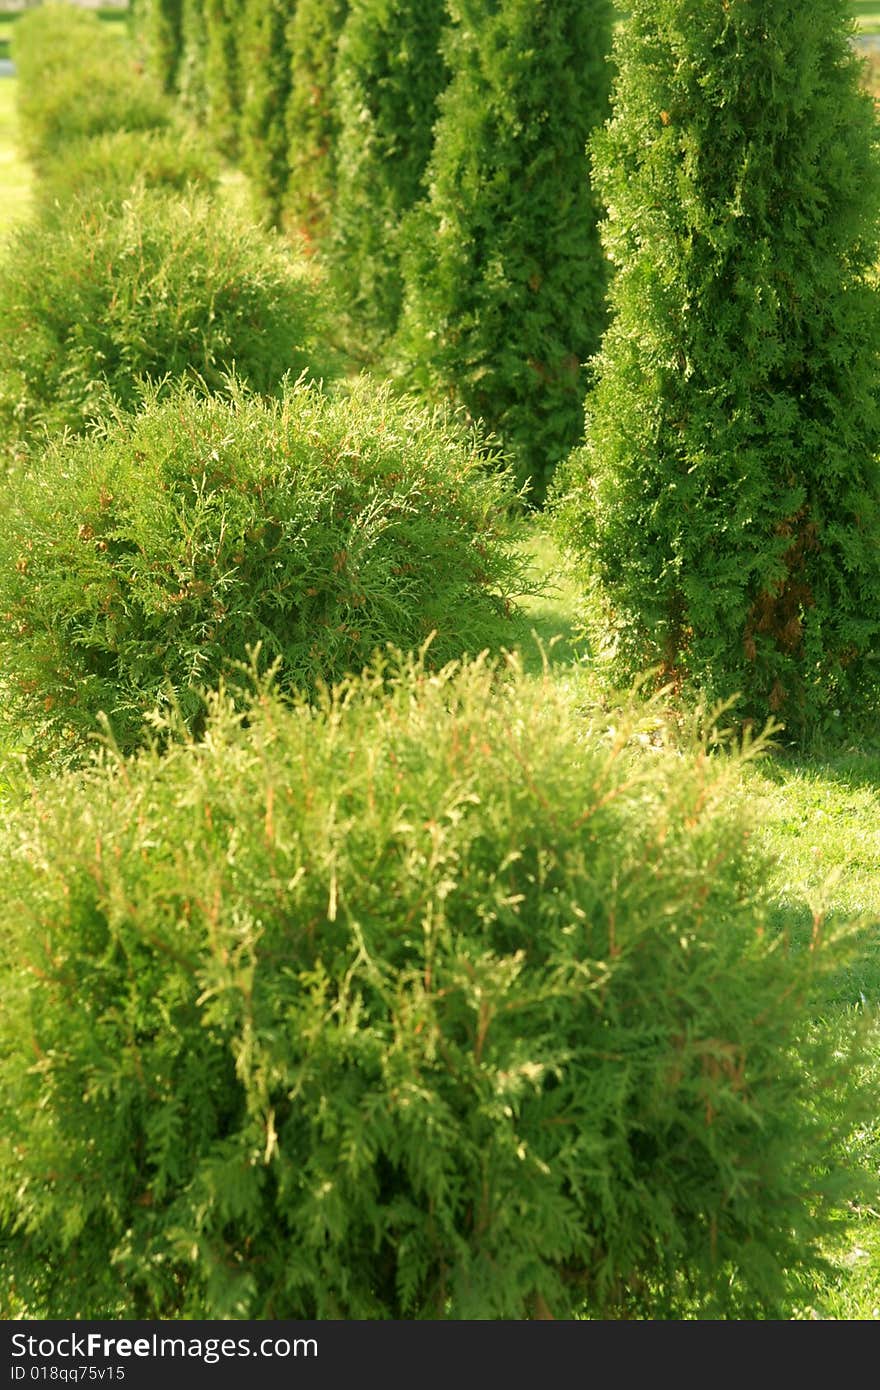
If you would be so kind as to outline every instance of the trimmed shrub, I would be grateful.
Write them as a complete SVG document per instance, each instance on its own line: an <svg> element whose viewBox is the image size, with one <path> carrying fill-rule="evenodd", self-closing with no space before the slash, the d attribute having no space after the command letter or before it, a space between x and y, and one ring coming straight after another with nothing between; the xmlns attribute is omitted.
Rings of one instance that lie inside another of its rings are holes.
<svg viewBox="0 0 880 1390"><path fill-rule="evenodd" d="M24 14L14 26L13 53L18 76L17 97L21 137L27 156L37 164L61 154L72 141L114 130L147 130L172 125L172 108L153 79L143 72L122 32L108 29L95 15L68 6L50 4Z"/></svg>
<svg viewBox="0 0 880 1390"><path fill-rule="evenodd" d="M288 163L289 147L286 116L291 86L291 56L287 44L293 0L248 0L241 19L242 31L240 42L243 99L240 118L242 165L251 178L258 202L268 222L273 225L279 224L289 174Z"/></svg>
<svg viewBox="0 0 880 1390"><path fill-rule="evenodd" d="M338 183L334 212L331 251L333 276L352 320L352 337L373 351L396 330L403 298L398 233L402 217L422 195L422 180L432 149L437 98L448 77L439 46L446 17L445 0L353 0L341 37L335 71L335 92L340 129L338 139Z"/></svg>
<svg viewBox="0 0 880 1390"><path fill-rule="evenodd" d="M876 277L880 167L871 99L859 90L860 62L850 43L849 9L839 0L794 7L780 0L763 4L636 0L619 38L614 120L595 144L595 177L610 208L605 241L618 269L613 295L614 322L606 337L588 410L587 444L569 468L562 511L568 544L585 562L599 638L607 643L616 677L653 663L662 666L662 679L692 682L712 694L742 692L741 714L762 720L770 709L794 731L876 703L880 684L880 406L877 395L880 313Z"/></svg>
<svg viewBox="0 0 880 1390"><path fill-rule="evenodd" d="M156 130L152 131L116 131L70 143L63 153L44 164L34 191L38 203L45 210L58 202L66 216L66 205L77 198L92 199L106 204L125 199L137 186L182 191L193 185L208 193L216 188L219 176L218 160L205 144L179 131Z"/></svg>
<svg viewBox="0 0 880 1390"><path fill-rule="evenodd" d="M16 446L65 428L80 431L113 406L132 407L140 400L142 378L198 376L212 389L223 389L225 376L234 367L243 382L259 392L275 392L286 373L325 375L331 366L323 342L324 318L312 271L279 241L206 198L140 188L121 205L76 201L63 216L16 228L7 250L16 272L0 279L0 433Z"/></svg>
<svg viewBox="0 0 880 1390"><path fill-rule="evenodd" d="M452 0L448 8L457 23L447 46L452 78L441 100L433 155L426 178L428 202L414 214L406 234L411 249L405 254L406 306L399 343L405 378L433 398L451 397L498 434L523 479L531 476L534 499L541 500L554 466L581 437L586 374L582 364L597 346L604 322L605 264L598 237L585 148L588 135L606 114L612 6L603 0Z"/></svg>
<svg viewBox="0 0 880 1390"><path fill-rule="evenodd" d="M338 40L349 9L349 0L297 0L296 9L290 22L288 45L291 56L291 88L287 111L287 131L289 143L289 181L285 206L286 219L301 235L318 240L326 236L330 224L336 180L336 143L338 136L338 122L333 89L333 76Z"/></svg>
<svg viewBox="0 0 880 1390"><path fill-rule="evenodd" d="M106 711L122 749L135 745L155 704L175 701L188 725L196 727L204 707L199 691L231 675L258 642L265 662L280 660L283 685L309 688L367 664L374 650L388 642L404 648L420 646L434 632L432 654L438 663L509 639L512 594L528 590L507 513L513 500L504 485L481 469L477 445L461 427L430 410L395 401L364 382L349 396L330 402L315 388L298 385L277 405L241 397L234 403L182 393L83 441L58 443L10 492L0 539L0 638L7 710L18 730L35 731L35 756L81 752L82 740L95 731L97 711Z"/></svg>
<svg viewBox="0 0 880 1390"><path fill-rule="evenodd" d="M860 1060L853 1029L810 1030L811 992L841 957L831 937L799 952L766 930L764 877L733 799L739 759L626 752L627 720L576 715L554 682L502 681L488 665L430 676L419 668L369 673L315 709L285 706L264 691L248 711L246 728L221 701L202 742L48 784L2 830L0 897L4 1005L0 1037L0 1215L7 1285L35 1316L174 1318L786 1317L792 1292L818 1263L817 1242L838 1202L858 1189L840 1140L872 1104L866 1091L850 1117L846 1075Z"/></svg>

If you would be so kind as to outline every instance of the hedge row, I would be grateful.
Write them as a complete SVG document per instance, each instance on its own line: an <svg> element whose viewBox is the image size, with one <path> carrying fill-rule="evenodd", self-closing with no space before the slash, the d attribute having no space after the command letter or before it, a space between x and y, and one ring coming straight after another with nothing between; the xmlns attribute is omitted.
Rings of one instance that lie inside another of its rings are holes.
<svg viewBox="0 0 880 1390"><path fill-rule="evenodd" d="M38 763L80 761L104 718L126 752L140 742L154 707L172 705L188 727L198 727L206 691L227 680L259 645L262 663L279 662L281 686L310 690L362 666L387 642L406 650L432 641L433 662L499 645L509 636L513 597L527 586L511 546L514 494L502 470L486 475L482 445L448 410L419 409L364 381L325 394L335 370L322 291L310 263L200 190L146 187L143 173L126 190L125 173L143 152L160 166L168 133L113 130L113 90L105 134L66 144L63 165L70 186L76 159L95 174L88 196L50 197L41 185L35 219L16 230L7 249L16 271L0 281L0 429L9 465L3 507L5 547L0 566L7 732ZM51 7L19 22L22 53L87 36L101 53L103 31L95 18ZM30 100L56 95L35 75ZM120 53L113 47L101 58L114 73Z"/></svg>
<svg viewBox="0 0 880 1390"><path fill-rule="evenodd" d="M33 219L15 229L5 252L16 269L0 281L0 436L8 461L39 450L42 439L65 430L80 432L109 411L135 407L147 381L186 377L218 391L233 370L241 384L266 395L279 391L286 377L330 378L335 370L322 294L312 268L292 249L212 199L218 162L176 117L173 103L132 70L128 40L73 7L47 5L22 17L16 26L14 51L21 70L22 117L38 173ZM147 109L156 119L148 129L137 124Z"/></svg>
<svg viewBox="0 0 880 1390"><path fill-rule="evenodd" d="M586 141L607 110L612 5L606 0L320 0L252 0L235 7L211 0L139 0L136 22L161 81L208 113L222 106L224 148L238 149L268 219L308 237L328 262L346 305L348 345L363 360L380 360L433 401L452 400L498 435L536 500L542 500L553 468L580 436L586 361L597 348L604 318L605 262L595 233L597 210L590 191ZM179 36L173 53L165 40L172 32ZM210 50L226 56L209 68Z"/></svg>

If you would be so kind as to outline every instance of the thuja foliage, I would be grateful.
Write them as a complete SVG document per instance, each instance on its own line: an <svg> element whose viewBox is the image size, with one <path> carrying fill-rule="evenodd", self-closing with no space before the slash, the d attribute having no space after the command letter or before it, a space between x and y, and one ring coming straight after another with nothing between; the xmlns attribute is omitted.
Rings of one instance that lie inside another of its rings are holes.
<svg viewBox="0 0 880 1390"><path fill-rule="evenodd" d="M22 143L29 158L39 167L44 160L63 155L69 142L115 129L138 130L168 127L174 116L157 83L140 66L124 34L103 24L93 14L60 4L49 4L21 15L13 30L13 52L18 78L16 95Z"/></svg>
<svg viewBox="0 0 880 1390"><path fill-rule="evenodd" d="M35 198L43 208L58 204L63 216L67 203L77 198L93 198L104 203L127 198L137 185L183 191L193 184L208 193L216 188L219 175L218 160L206 144L188 132L172 129L148 131L116 131L71 142L63 152L43 164L34 189Z"/></svg>
<svg viewBox="0 0 880 1390"><path fill-rule="evenodd" d="M512 498L503 482L482 468L478 444L463 427L431 410L394 399L364 383L335 401L300 383L276 405L241 396L232 402L175 392L170 398L77 443L67 440L46 451L27 476L18 479L5 506L0 544L0 644L4 673L4 703L16 736L32 733L34 758L77 755L105 711L121 749L135 745L154 706L175 702L187 724L196 728L203 712L200 688L214 686L260 642L263 662L279 660L282 685L309 688L366 666L377 646L419 647L434 633L431 651L436 662L509 640L512 596L529 588L509 517Z"/></svg>
<svg viewBox="0 0 880 1390"><path fill-rule="evenodd" d="M176 89L182 50L182 20L183 0L138 0L133 16L133 28L140 42L146 50L151 68L165 91L171 92Z"/></svg>
<svg viewBox="0 0 880 1390"><path fill-rule="evenodd" d="M610 208L605 239L618 271L613 292L614 319L601 354L598 383L589 400L587 442L568 472L565 526L571 546L584 557L618 673L658 663L667 677L692 680L710 691L743 692L742 714L778 712L792 730L877 697L880 626L880 420L876 388L880 363L880 305L876 283L880 165L871 99L861 92L846 5L837 0L798 6L775 0L756 6L743 0L635 0L619 38L614 120L595 143L595 177Z"/></svg>
<svg viewBox="0 0 880 1390"><path fill-rule="evenodd" d="M860 1062L857 1035L809 1029L811 997L844 948L818 932L813 949L797 951L766 929L765 876L731 794L742 760L688 748L682 754L628 755L629 718L576 715L557 684L509 679L483 662L431 675L418 665L374 670L312 708L259 692L244 724L219 700L203 740L47 784L4 826L0 867L4 1009L0 1026L0 1212L8 1296L52 1317L439 1318L786 1316L786 1299L817 1262L817 1241L841 1198L857 1189L840 1142L868 1105L847 1092L847 1072Z"/></svg>
<svg viewBox="0 0 880 1390"><path fill-rule="evenodd" d="M183 0L181 15L181 52L177 75L177 89L182 104L197 120L204 121L207 101L205 68L206 58L206 25L203 0Z"/></svg>
<svg viewBox="0 0 880 1390"><path fill-rule="evenodd" d="M289 181L285 208L287 220L300 233L319 239L326 235L332 210L336 179L336 143L338 136L338 122L333 89L333 78L338 40L349 9L349 0L298 0L290 23L288 42L291 57L291 88L287 111L287 131L289 143Z"/></svg>
<svg viewBox="0 0 880 1390"><path fill-rule="evenodd" d="M605 263L599 243L585 147L590 132L606 114L612 6L605 0L450 0L449 11L457 23L448 47L452 78L443 98L427 180L429 199L410 224L411 250L404 260L408 299L400 342L408 377L433 396L450 395L499 434L539 501L555 465L582 433L586 358L595 350L604 321Z"/></svg>
<svg viewBox="0 0 880 1390"><path fill-rule="evenodd" d="M292 0L247 0L241 20L240 57L242 80L242 105L240 120L242 165L250 176L259 203L268 221L274 225L279 222L288 182L289 140L287 126L287 110L291 87L291 55L286 42L295 6Z"/></svg>
<svg viewBox="0 0 880 1390"><path fill-rule="evenodd" d="M422 180L432 149L437 98L448 76L439 43L446 20L446 0L353 0L340 40L335 73L335 87L339 123L337 188L331 248L333 274L352 321L352 337L374 350L396 330L403 298L398 235L402 217L422 196Z"/></svg>
<svg viewBox="0 0 880 1390"><path fill-rule="evenodd" d="M7 248L15 272L0 277L0 434L6 444L31 443L46 431L81 430L113 405L131 407L140 400L141 378L197 376L212 388L223 389L225 374L234 366L242 381L260 392L276 391L286 373L325 376L331 367L324 344L325 315L311 269L277 238L263 232L195 191L185 195L139 187L122 203L79 200L66 206L63 217L51 216L17 228Z"/></svg>
<svg viewBox="0 0 880 1390"><path fill-rule="evenodd" d="M240 0L203 0L203 12L205 43L204 56L205 117L208 131L223 152L234 158L239 150L239 119L242 76L240 69L238 47L240 12Z"/></svg>

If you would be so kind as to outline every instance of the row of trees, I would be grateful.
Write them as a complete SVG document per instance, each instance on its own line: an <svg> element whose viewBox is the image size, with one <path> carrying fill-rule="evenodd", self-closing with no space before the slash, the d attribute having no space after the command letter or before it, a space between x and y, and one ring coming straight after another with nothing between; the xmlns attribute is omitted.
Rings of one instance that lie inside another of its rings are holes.
<svg viewBox="0 0 880 1390"><path fill-rule="evenodd" d="M795 722L819 711L830 721L857 690L877 687L875 650L880 629L877 290L869 272L877 260L879 191L876 116L860 85L846 0L824 0L794 9L787 0L633 0L609 62L612 6L598 0L246 0L140 0L142 26L165 77L241 155L272 219L291 222L318 241L341 293L352 342L431 398L450 398L493 427L540 500L560 460L582 439L587 386L586 437L557 484L567 541L583 561L599 632L621 676L654 664L674 682L694 677L717 694L746 690L750 708ZM610 325L601 352L609 261L615 266ZM605 252L599 244L594 186L606 206ZM610 73L614 72L613 117L607 122Z"/></svg>
<svg viewBox="0 0 880 1390"><path fill-rule="evenodd" d="M225 150L237 156L251 179L266 219L306 236L324 255L346 310L348 341L366 362L380 362L436 400L451 398L498 433L536 499L541 499L555 465L581 437L587 361L598 345L604 322L606 263L598 239L585 144L607 113L612 10L608 0L259 0L138 0L138 33L167 89L175 89Z"/></svg>

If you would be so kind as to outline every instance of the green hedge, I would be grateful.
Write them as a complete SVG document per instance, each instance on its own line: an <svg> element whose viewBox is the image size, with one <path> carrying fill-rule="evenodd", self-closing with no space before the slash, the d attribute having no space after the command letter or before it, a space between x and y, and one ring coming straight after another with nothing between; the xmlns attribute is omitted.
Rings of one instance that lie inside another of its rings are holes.
<svg viewBox="0 0 880 1390"><path fill-rule="evenodd" d="M132 407L139 401L142 378L199 377L213 389L223 389L224 376L233 366L243 382L261 392L275 392L286 373L326 376L333 367L325 346L326 320L311 269L280 242L205 196L139 188L124 203L81 201L68 205L64 217L51 217L15 228L6 252L14 272L0 276L0 434L8 447L32 444L46 431L81 430L114 406Z"/></svg>
<svg viewBox="0 0 880 1390"><path fill-rule="evenodd" d="M37 458L28 476L17 478L5 504L0 539L0 630L5 708L16 738L31 735L34 758L79 756L102 710L109 716L119 745L128 750L139 740L152 707L175 701L190 727L202 717L201 687L213 687L261 642L263 662L280 661L282 683L309 688L362 667L387 641L404 648L420 646L433 634L432 655L437 662L509 640L512 596L528 588L507 515L512 499L503 484L480 468L477 445L455 422L362 384L334 401L301 384L272 406L247 397L234 404L180 393L81 442L64 441Z"/></svg>
<svg viewBox="0 0 880 1390"><path fill-rule="evenodd" d="M830 938L798 952L766 929L763 864L752 854L733 793L740 762L699 752L627 754L627 719L575 714L555 683L507 682L479 664L459 672L379 671L315 708L285 706L263 691L242 721L220 702L202 742L45 785L0 831L0 977L0 1273L31 1316L177 1318L786 1317L837 1203L857 1191L841 1140L872 1104L847 1119L846 1076L860 1061L852 1030L816 1033L807 1023L811 990L840 957Z"/></svg>

